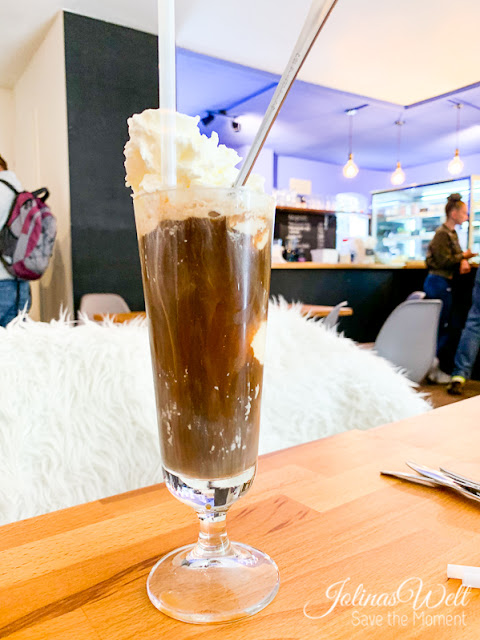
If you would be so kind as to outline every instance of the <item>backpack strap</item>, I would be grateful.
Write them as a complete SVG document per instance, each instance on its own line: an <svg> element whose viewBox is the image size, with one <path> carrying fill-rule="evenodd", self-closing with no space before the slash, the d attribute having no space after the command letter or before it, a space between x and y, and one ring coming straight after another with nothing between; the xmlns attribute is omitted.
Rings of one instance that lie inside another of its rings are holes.
<svg viewBox="0 0 480 640"><path fill-rule="evenodd" d="M49 196L49 192L47 188L44 187L31 192L34 197L41 199L44 203ZM8 181L2 180L0 177L0 183L2 183L8 187L14 192L17 197L20 192L15 189Z"/></svg>
<svg viewBox="0 0 480 640"><path fill-rule="evenodd" d="M9 221L16 202L16 200L20 192L18 192L8 181L0 179L0 183L1 183L8 187L14 192L15 196L12 203L11 208L8 214L4 224L1 228L0 231L4 231L2 230L7 226Z"/></svg>
<svg viewBox="0 0 480 640"><path fill-rule="evenodd" d="M19 193L8 181L0 179L0 183L2 183L11 189L15 194L15 195L19 195L20 191Z"/></svg>
<svg viewBox="0 0 480 640"><path fill-rule="evenodd" d="M47 188L44 187L36 190L32 192L32 195L36 198L38 198L44 202L46 201L49 196L49 192Z"/></svg>

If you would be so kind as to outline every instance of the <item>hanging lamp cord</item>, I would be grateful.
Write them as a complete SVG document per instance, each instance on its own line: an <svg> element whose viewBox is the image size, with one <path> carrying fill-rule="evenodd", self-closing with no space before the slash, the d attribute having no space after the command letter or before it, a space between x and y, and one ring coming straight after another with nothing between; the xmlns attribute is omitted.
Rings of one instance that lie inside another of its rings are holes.
<svg viewBox="0 0 480 640"><path fill-rule="evenodd" d="M397 165L400 161L401 143L401 131L403 123L400 119L394 123L396 124L398 128L397 135Z"/></svg>
<svg viewBox="0 0 480 640"><path fill-rule="evenodd" d="M353 116L352 114L348 114L349 120L349 158L352 154L353 142L353 121L352 123Z"/></svg>
<svg viewBox="0 0 480 640"><path fill-rule="evenodd" d="M460 111L463 105L459 102L456 106L457 113L456 134L456 148L457 152L459 148L459 140L460 120Z"/></svg>

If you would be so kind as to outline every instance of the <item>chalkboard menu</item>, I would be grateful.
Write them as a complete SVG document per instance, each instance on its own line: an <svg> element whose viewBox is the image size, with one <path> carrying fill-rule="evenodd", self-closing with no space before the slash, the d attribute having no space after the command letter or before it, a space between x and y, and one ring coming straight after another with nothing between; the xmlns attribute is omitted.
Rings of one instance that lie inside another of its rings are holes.
<svg viewBox="0 0 480 640"><path fill-rule="evenodd" d="M311 249L329 248L334 249L336 245L336 217L334 214L325 212L313 212L306 210L277 207L276 212L274 232L274 238L282 240L283 246L287 246L288 241L296 240L296 246L303 251L307 261L311 261Z"/></svg>

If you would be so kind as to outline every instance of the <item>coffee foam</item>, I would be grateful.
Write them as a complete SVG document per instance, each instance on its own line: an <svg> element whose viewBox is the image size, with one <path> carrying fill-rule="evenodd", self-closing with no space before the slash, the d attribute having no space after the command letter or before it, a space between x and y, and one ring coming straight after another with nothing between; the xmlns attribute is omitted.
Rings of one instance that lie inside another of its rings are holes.
<svg viewBox="0 0 480 640"><path fill-rule="evenodd" d="M134 198L134 204L137 232L140 237L154 231L162 220L175 220L182 221L191 217L198 218L213 219L219 215L229 218L231 228L236 231L254 236L255 246L259 249L264 248L269 237L269 229L274 213L273 198L265 195L247 191L241 192L244 197L240 204L235 195L227 196L236 192L225 190L225 197L221 198L222 193L218 193L216 198L207 195L208 190L198 189L182 189L184 190L159 191Z"/></svg>

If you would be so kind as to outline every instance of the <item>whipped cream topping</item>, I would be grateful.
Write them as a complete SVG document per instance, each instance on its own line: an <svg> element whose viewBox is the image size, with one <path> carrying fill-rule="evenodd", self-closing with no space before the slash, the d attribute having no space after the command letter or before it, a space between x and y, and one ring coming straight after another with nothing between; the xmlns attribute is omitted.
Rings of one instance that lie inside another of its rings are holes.
<svg viewBox="0 0 480 640"><path fill-rule="evenodd" d="M211 137L201 134L198 127L199 117L191 117L177 112L175 134L177 173L177 185L183 187L203 186L208 187L232 187L239 170L234 167L242 160L236 151L220 144L217 132L212 132ZM162 126L160 109L149 109L128 119L129 134L130 138L125 147L126 185L131 187L135 196L153 192L163 188L161 172L161 146ZM264 178L253 173L247 183L248 187L256 191L263 191Z"/></svg>

